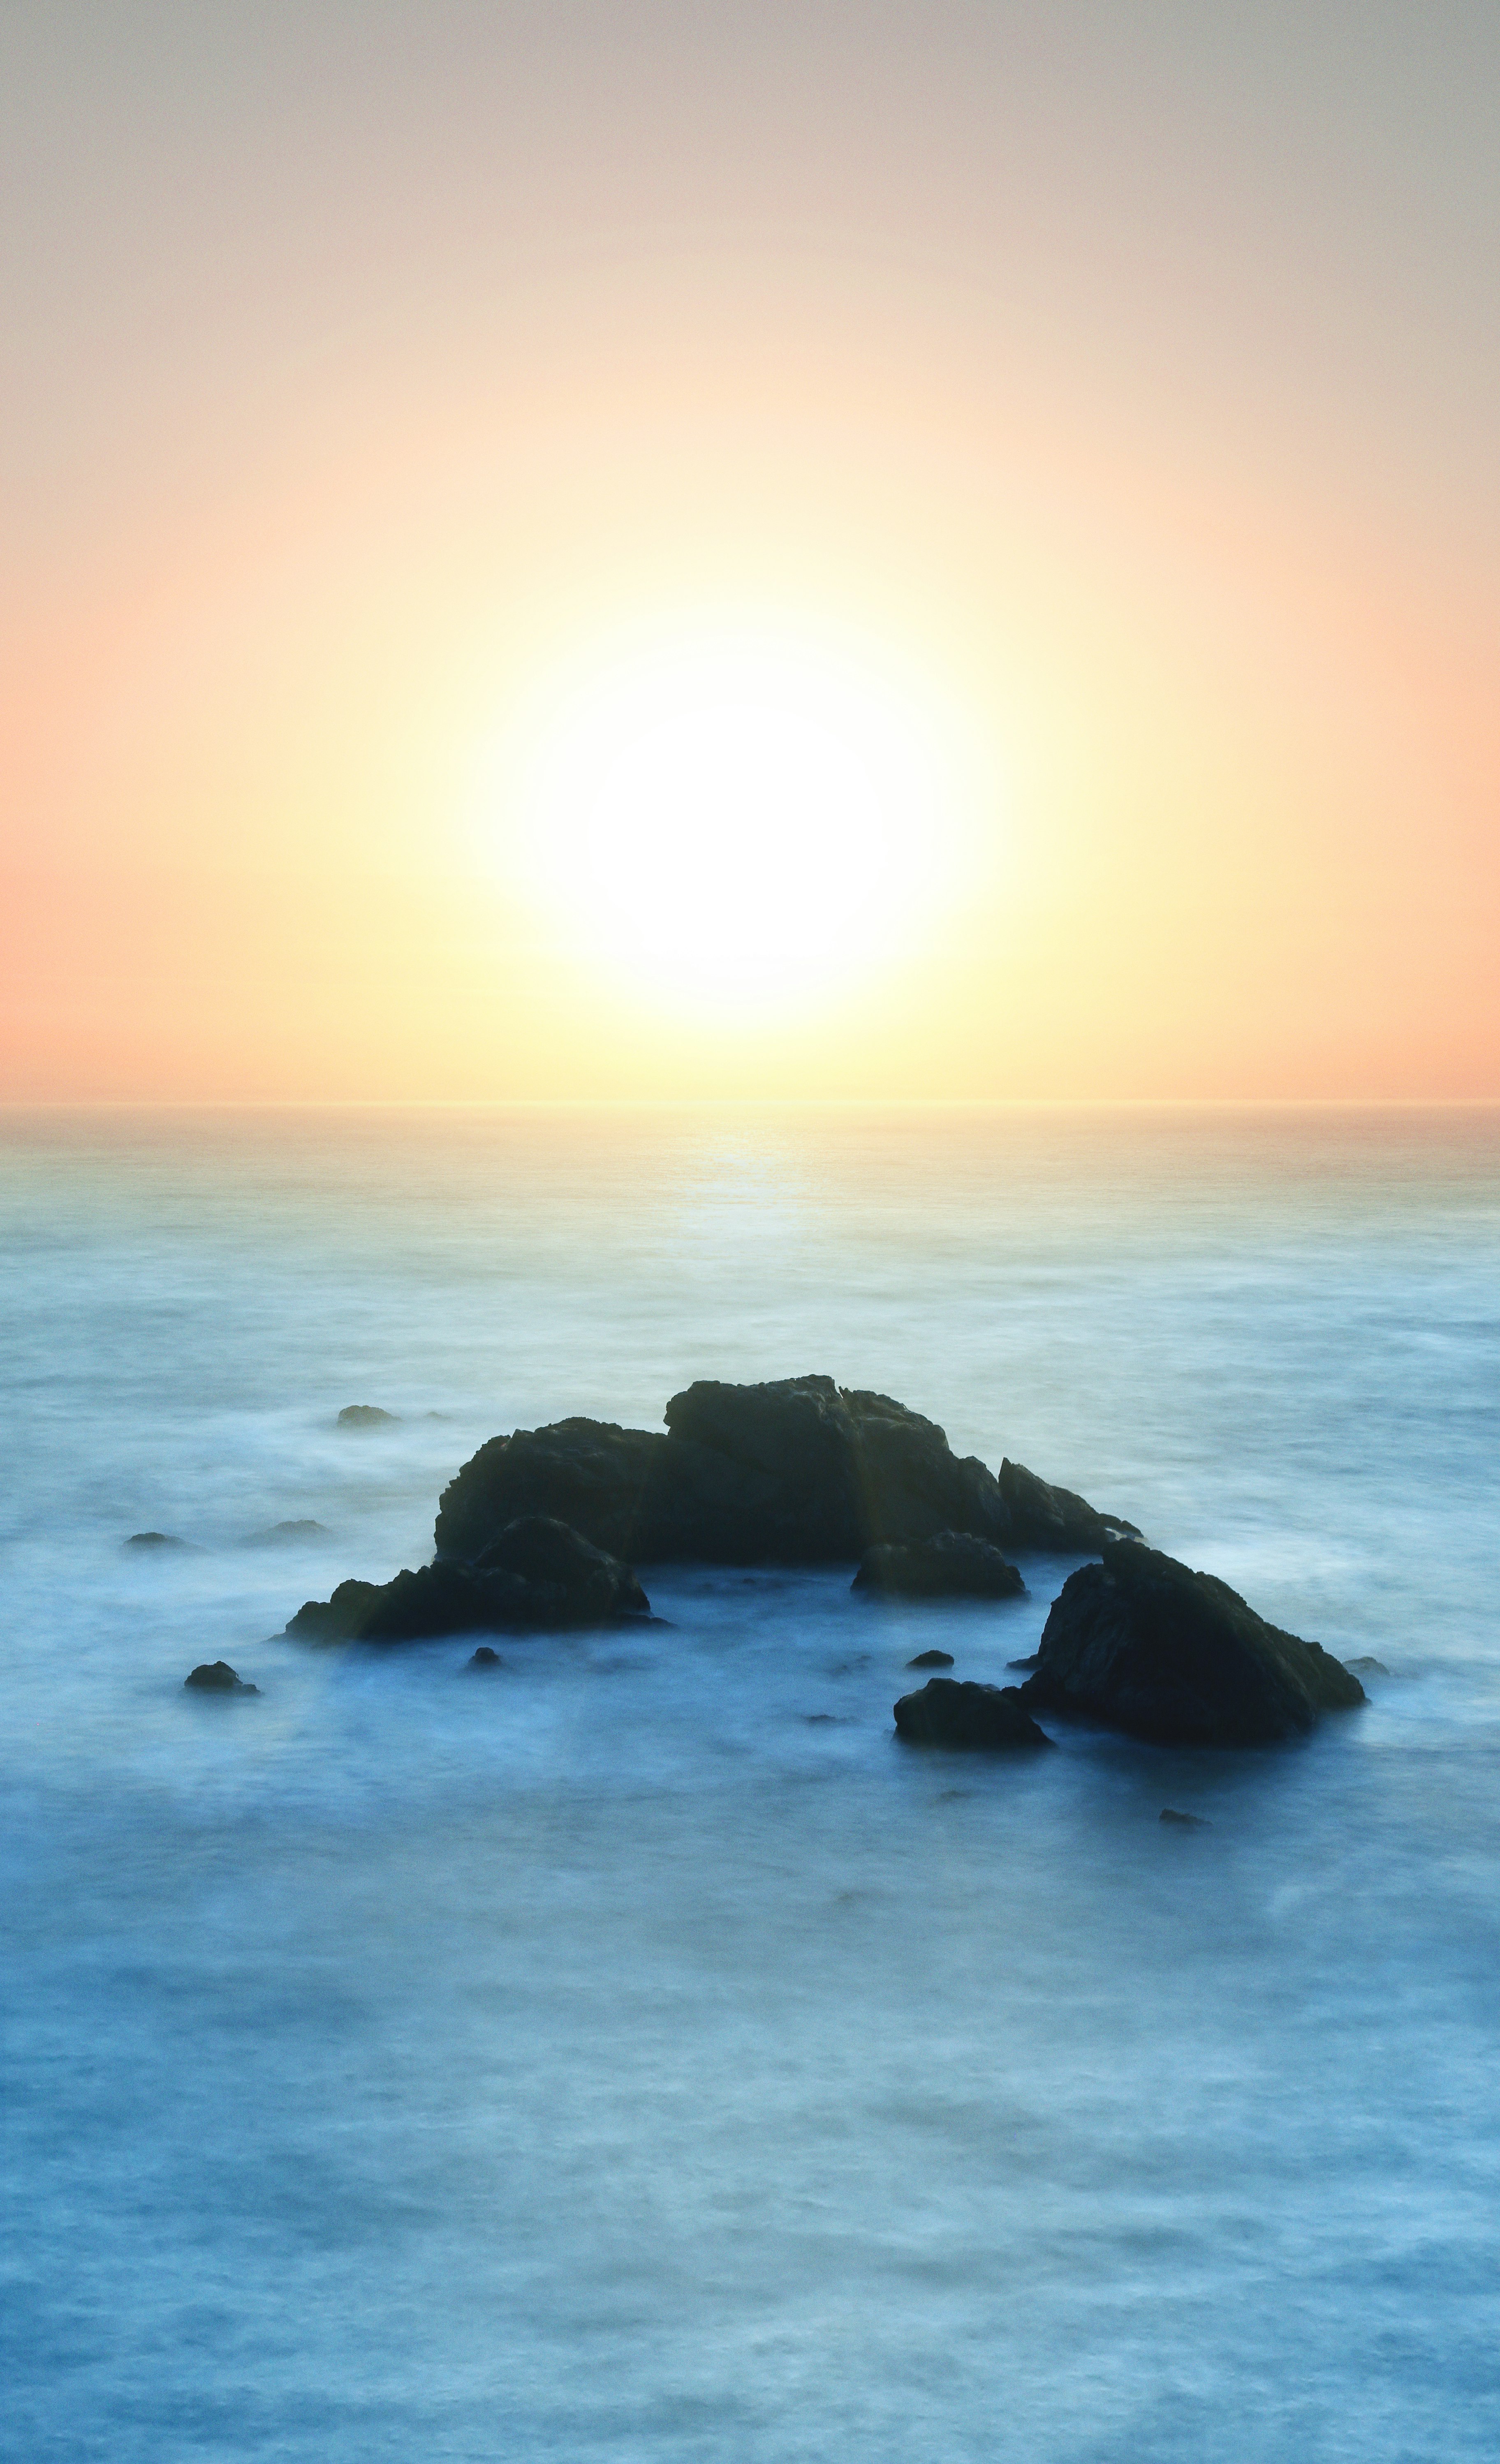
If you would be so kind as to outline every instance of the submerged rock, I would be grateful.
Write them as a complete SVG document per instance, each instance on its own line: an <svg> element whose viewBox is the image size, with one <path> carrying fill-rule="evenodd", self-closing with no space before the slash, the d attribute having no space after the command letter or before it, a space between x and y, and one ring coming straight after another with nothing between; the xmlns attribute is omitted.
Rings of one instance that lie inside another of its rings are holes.
<svg viewBox="0 0 1500 2464"><path fill-rule="evenodd" d="M190 1544L177 1536L155 1530L144 1530L130 1535L121 1545L127 1549L144 1551L166 1550L186 1550Z"/></svg>
<svg viewBox="0 0 1500 2464"><path fill-rule="evenodd" d="M1350 1673L1361 1677L1368 1675L1389 1676L1391 1672L1385 1664L1373 1655L1360 1655L1342 1663Z"/></svg>
<svg viewBox="0 0 1500 2464"><path fill-rule="evenodd" d="M356 1404L342 1408L338 1416L337 1426L349 1430L369 1430L396 1424L399 1417L382 1408L364 1404Z"/></svg>
<svg viewBox="0 0 1500 2464"><path fill-rule="evenodd" d="M670 1400L666 1435L577 1418L491 1440L462 1467L440 1501L434 1537L439 1559L473 1560L517 1515L544 1514L560 1519L605 1550L636 1562L827 1564L858 1560L873 1543L929 1541L940 1532L966 1534L1004 1547L1091 1549L1135 1529L1006 1462L999 1480L976 1458L955 1458L940 1426L872 1390L840 1390L828 1376L812 1375L745 1386L700 1380Z"/></svg>
<svg viewBox="0 0 1500 2464"><path fill-rule="evenodd" d="M491 1645L479 1645L466 1664L466 1670L480 1673L485 1673L500 1668L504 1664L499 1655Z"/></svg>
<svg viewBox="0 0 1500 2464"><path fill-rule="evenodd" d="M907 1598L960 1597L997 1599L1018 1595L1026 1590L1020 1573L992 1543L970 1534L947 1530L921 1541L878 1544L865 1552L853 1579L852 1589L870 1589Z"/></svg>
<svg viewBox="0 0 1500 2464"><path fill-rule="evenodd" d="M650 1603L631 1569L554 1518L529 1515L516 1519L469 1565L439 1560L417 1570L403 1570L384 1586L352 1580L340 1585L327 1602L307 1601L285 1629L295 1639L318 1641L355 1639L390 1642L430 1639L474 1631L525 1631L600 1626L650 1616Z"/></svg>
<svg viewBox="0 0 1500 2464"><path fill-rule="evenodd" d="M1034 1673L1022 1691L1030 1708L1090 1719L1153 1742L1200 1745L1250 1745L1273 1742L1311 1728L1323 1710L1356 1706L1366 1699L1358 1681L1321 1647L1268 1625L1227 1585L1131 1539L1106 1543L1101 1563L1085 1566L1070 1576L1048 1615Z"/></svg>
<svg viewBox="0 0 1500 2464"><path fill-rule="evenodd" d="M1166 1825L1188 1828L1199 1828L1211 1827L1208 1818L1171 1808L1162 1808L1158 1817L1159 1822Z"/></svg>
<svg viewBox="0 0 1500 2464"><path fill-rule="evenodd" d="M950 1667L954 1665L954 1656L939 1649L933 1648L916 1655L905 1664L911 1669L925 1668Z"/></svg>
<svg viewBox="0 0 1500 2464"><path fill-rule="evenodd" d="M253 1545L284 1545L309 1541L327 1536L327 1527L310 1517L281 1521L253 1535Z"/></svg>
<svg viewBox="0 0 1500 2464"><path fill-rule="evenodd" d="M258 1687L240 1679L230 1664L222 1661L201 1664L192 1669L184 1682L185 1688L217 1693L257 1695Z"/></svg>
<svg viewBox="0 0 1500 2464"><path fill-rule="evenodd" d="M935 1677L921 1690L898 1699L893 1709L898 1734L912 1742L965 1750L997 1750L1014 1748L1032 1749L1050 1747L1051 1741L1030 1716L1019 1689Z"/></svg>

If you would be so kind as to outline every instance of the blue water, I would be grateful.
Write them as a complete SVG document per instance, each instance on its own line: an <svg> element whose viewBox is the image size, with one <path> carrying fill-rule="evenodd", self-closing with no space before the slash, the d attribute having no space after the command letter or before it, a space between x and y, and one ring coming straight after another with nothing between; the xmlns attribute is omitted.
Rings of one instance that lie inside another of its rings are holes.
<svg viewBox="0 0 1500 2464"><path fill-rule="evenodd" d="M892 2459L1457 2459L1500 2453L1496 2329L1500 1978L1500 1115L832 1111L18 1117L0 1123L5 1994L0 2365L6 2453L18 2458ZM483 1437L579 1410L651 1426L681 1383L811 1370L889 1391L941 1420L959 1450L1019 1457L1229 1579L1277 1622L1388 1664L1365 1709L1275 1752L1193 1756L1078 1732L1024 1768L915 1754L893 1743L890 1708L912 1653L937 1639L985 1679L1032 1648L1067 1563L1028 1561L1026 1600L900 1612L849 1595L845 1578L642 1571L666 1625L611 1637L505 1639L498 1677L464 1676L470 1643L313 1654L276 1638L300 1599L425 1554L437 1489ZM262 1689L258 1701L194 1701L182 1675L221 1654ZM337 1430L349 1401L401 1416L375 1436ZM149 1527L192 1544L143 1557L120 1544ZM312 1516L326 1537L265 1541L276 1520ZM1159 1825L1165 1803L1210 1818L1191 1834Z"/></svg>

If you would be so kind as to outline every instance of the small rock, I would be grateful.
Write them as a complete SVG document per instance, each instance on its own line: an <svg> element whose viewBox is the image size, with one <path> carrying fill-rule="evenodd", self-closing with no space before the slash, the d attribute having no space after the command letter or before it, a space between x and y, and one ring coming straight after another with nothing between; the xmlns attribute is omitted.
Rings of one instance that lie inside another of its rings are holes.
<svg viewBox="0 0 1500 2464"><path fill-rule="evenodd" d="M923 1689L900 1699L893 1708L898 1734L912 1742L965 1750L1047 1748L1053 1743L1028 1715L1019 1689L934 1677Z"/></svg>
<svg viewBox="0 0 1500 2464"><path fill-rule="evenodd" d="M155 1530L147 1530L132 1534L122 1545L130 1550L154 1551L165 1549L186 1549L188 1544L177 1536Z"/></svg>
<svg viewBox="0 0 1500 2464"><path fill-rule="evenodd" d="M352 1430L366 1430L395 1424L399 1417L381 1408L364 1404L355 1404L343 1408L339 1412L337 1426Z"/></svg>
<svg viewBox="0 0 1500 2464"><path fill-rule="evenodd" d="M231 1665L222 1661L197 1665L183 1682L186 1689L251 1695L258 1694L258 1687L240 1679Z"/></svg>
<svg viewBox="0 0 1500 2464"><path fill-rule="evenodd" d="M254 1545L290 1544L317 1539L327 1535L327 1528L312 1518L280 1521L253 1536Z"/></svg>
<svg viewBox="0 0 1500 2464"><path fill-rule="evenodd" d="M934 1648L920 1653L906 1663L909 1668L946 1668L954 1665L954 1656L939 1649Z"/></svg>
<svg viewBox="0 0 1500 2464"><path fill-rule="evenodd" d="M469 1671L483 1672L499 1668L504 1664L499 1655L491 1645L479 1645L465 1665Z"/></svg>
<svg viewBox="0 0 1500 2464"><path fill-rule="evenodd" d="M908 1597L1006 1598L1026 1592L1022 1575L994 1544L969 1533L944 1530L928 1539L876 1545L864 1552L850 1588L869 1589Z"/></svg>
<svg viewBox="0 0 1500 2464"><path fill-rule="evenodd" d="M1391 1672L1385 1664L1373 1655L1364 1655L1343 1661L1344 1667L1353 1674L1361 1678L1367 1675L1389 1676Z"/></svg>
<svg viewBox="0 0 1500 2464"><path fill-rule="evenodd" d="M1211 1827L1207 1818L1171 1808L1163 1808L1158 1818L1161 1823L1180 1827L1196 1828Z"/></svg>

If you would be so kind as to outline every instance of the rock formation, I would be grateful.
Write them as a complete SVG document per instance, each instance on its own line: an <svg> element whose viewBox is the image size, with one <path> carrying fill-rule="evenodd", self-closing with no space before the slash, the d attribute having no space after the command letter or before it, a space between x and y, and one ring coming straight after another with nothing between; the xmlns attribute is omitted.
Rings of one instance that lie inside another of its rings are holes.
<svg viewBox="0 0 1500 2464"><path fill-rule="evenodd" d="M327 1602L308 1601L292 1619L286 1632L297 1639L321 1642L354 1639L388 1642L433 1639L460 1633L561 1629L606 1625L627 1617L650 1616L650 1604L631 1569L554 1518L531 1515L515 1519L469 1564L442 1560L414 1571L405 1569L384 1586L351 1579L339 1586Z"/></svg>
<svg viewBox="0 0 1500 2464"><path fill-rule="evenodd" d="M976 1458L956 1458L940 1427L888 1397L814 1375L741 1386L708 1381L694 1384L667 1404L665 1436L578 1418L492 1440L464 1465L441 1499L434 1534L438 1558L470 1561L516 1516L541 1513L559 1518L602 1548L636 1563L813 1564L857 1561L873 1543L927 1540L945 1531L984 1539L1000 1550L1022 1547L1083 1553L1135 1529L1006 1461L998 1479Z"/></svg>
<svg viewBox="0 0 1500 2464"><path fill-rule="evenodd" d="M1366 1699L1359 1682L1321 1647L1270 1626L1221 1579L1192 1570L1134 1539L1106 1542L1102 1562L1082 1567L1069 1578L1048 1615L1035 1670L1021 1692L1029 1709L1089 1719L1151 1741L1189 1745L1249 1745L1272 1742L1311 1728L1322 1710L1356 1706Z"/></svg>
<svg viewBox="0 0 1500 2464"><path fill-rule="evenodd" d="M996 1599L1023 1595L1026 1588L1019 1572L991 1542L949 1529L928 1540L875 1544L862 1558L851 1586L911 1598L960 1597Z"/></svg>
<svg viewBox="0 0 1500 2464"><path fill-rule="evenodd" d="M963 1750L988 1751L1049 1747L1052 1743L1028 1713L1021 1689L934 1677L922 1689L899 1699L893 1707L897 1732L910 1742Z"/></svg>
<svg viewBox="0 0 1500 2464"><path fill-rule="evenodd" d="M184 1682L184 1688L208 1692L248 1695L258 1695L258 1687L240 1679L230 1664L221 1660L211 1663L203 1663L193 1668Z"/></svg>

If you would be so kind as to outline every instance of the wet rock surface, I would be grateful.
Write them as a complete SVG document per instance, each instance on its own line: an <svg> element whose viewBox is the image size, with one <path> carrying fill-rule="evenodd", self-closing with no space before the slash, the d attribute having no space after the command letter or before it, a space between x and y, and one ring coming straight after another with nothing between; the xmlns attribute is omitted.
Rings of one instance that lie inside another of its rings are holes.
<svg viewBox="0 0 1500 2464"><path fill-rule="evenodd" d="M469 1632L547 1630L601 1626L650 1615L650 1604L632 1570L553 1517L518 1517L470 1564L437 1561L417 1570L404 1569L384 1586L352 1580L340 1585L327 1602L305 1602L285 1630L296 1639L321 1642L350 1640L391 1642L434 1639Z"/></svg>
<svg viewBox="0 0 1500 2464"><path fill-rule="evenodd" d="M666 1409L666 1435L577 1418L491 1440L463 1466L441 1499L434 1534L438 1558L471 1561L517 1516L541 1513L560 1519L599 1547L636 1563L825 1564L858 1560L873 1543L927 1541L943 1532L972 1535L995 1546L1083 1551L1135 1528L1006 1461L998 1479L978 1458L956 1458L941 1427L888 1397L812 1375L744 1386L701 1380L672 1398Z"/></svg>
<svg viewBox="0 0 1500 2464"><path fill-rule="evenodd" d="M878 1544L865 1552L850 1588L910 1598L954 1597L998 1599L1021 1595L1026 1588L1022 1575L994 1544L970 1534L948 1530L922 1541Z"/></svg>
<svg viewBox="0 0 1500 2464"><path fill-rule="evenodd" d="M1020 1689L935 1677L921 1689L897 1700L893 1709L898 1734L909 1742L960 1750L981 1751L1044 1749L1053 1744L1030 1715Z"/></svg>
<svg viewBox="0 0 1500 2464"><path fill-rule="evenodd" d="M1154 1742L1197 1745L1260 1745L1310 1730L1324 1710L1354 1707L1366 1700L1359 1681L1319 1646L1269 1625L1225 1584L1131 1539L1106 1543L1102 1562L1082 1567L1070 1577L1050 1611L1033 1674L1022 1690L1028 1709L1087 1719Z"/></svg>

